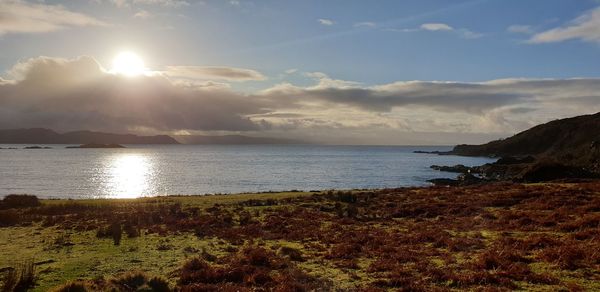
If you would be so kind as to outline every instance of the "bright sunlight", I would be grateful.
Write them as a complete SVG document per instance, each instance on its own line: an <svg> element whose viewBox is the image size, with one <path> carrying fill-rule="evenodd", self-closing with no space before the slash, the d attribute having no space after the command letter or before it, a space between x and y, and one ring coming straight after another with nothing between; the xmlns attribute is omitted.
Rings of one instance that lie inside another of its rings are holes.
<svg viewBox="0 0 600 292"><path fill-rule="evenodd" d="M137 76L143 74L147 71L144 64L143 60L136 54L132 52L120 52L114 59L112 63L113 66L111 72L115 74L119 74L132 77Z"/></svg>
<svg viewBox="0 0 600 292"><path fill-rule="evenodd" d="M110 159L109 164L110 173L109 174L110 179L107 185L108 191L118 198L133 198L143 196L149 190L152 176L153 174L153 165L150 159L143 155L139 154L118 154Z"/></svg>

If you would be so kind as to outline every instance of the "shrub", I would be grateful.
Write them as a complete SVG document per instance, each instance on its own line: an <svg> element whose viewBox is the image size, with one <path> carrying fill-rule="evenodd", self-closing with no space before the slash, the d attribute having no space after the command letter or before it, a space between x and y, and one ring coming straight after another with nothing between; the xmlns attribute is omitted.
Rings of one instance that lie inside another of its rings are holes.
<svg viewBox="0 0 600 292"><path fill-rule="evenodd" d="M578 245L578 244L570 242L565 242L564 245L558 247L550 248L544 250L540 253L539 257L544 260L558 265L559 267L570 270L574 270L588 266L586 260L588 256L587 251Z"/></svg>
<svg viewBox="0 0 600 292"><path fill-rule="evenodd" d="M180 270L180 277L178 283L183 291L246 291L253 289L272 291L301 291L314 290L321 287L325 287L327 283L302 272L271 251L255 246L246 246L238 252L219 260L220 266L209 265L204 259L197 257L186 262Z"/></svg>
<svg viewBox="0 0 600 292"><path fill-rule="evenodd" d="M112 223L109 229L110 229L110 233L113 239L114 245L120 245L120 243L122 236L122 232L121 225L122 224L114 222L116 223Z"/></svg>
<svg viewBox="0 0 600 292"><path fill-rule="evenodd" d="M144 273L137 271L132 271L134 272L129 272L121 275L111 280L110 282L115 285L119 287L123 290L133 290L134 292L138 288L144 285L147 281L147 277Z"/></svg>
<svg viewBox="0 0 600 292"><path fill-rule="evenodd" d="M213 284L217 283L221 281L223 275L216 269L215 269L205 262L203 259L196 257L186 262L183 266L180 271L180 277L177 284L183 285L199 283L209 283Z"/></svg>
<svg viewBox="0 0 600 292"><path fill-rule="evenodd" d="M149 281L148 279L147 285L151 288L153 292L166 292L171 291L169 284L164 278L158 277L152 277Z"/></svg>
<svg viewBox="0 0 600 292"><path fill-rule="evenodd" d="M350 203L356 203L357 201L357 197L356 195L349 191L348 192L338 191L336 194L336 199L341 202Z"/></svg>
<svg viewBox="0 0 600 292"><path fill-rule="evenodd" d="M82 281L73 281L75 282L70 282L61 286L55 288L50 291L54 292L84 292L88 291L86 283Z"/></svg>
<svg viewBox="0 0 600 292"><path fill-rule="evenodd" d="M279 254L286 256L291 260L294 261L304 261L304 259L301 251L295 248L284 246L282 246L279 250Z"/></svg>
<svg viewBox="0 0 600 292"><path fill-rule="evenodd" d="M158 277L150 277L144 273L139 271L130 271L115 277L107 281L102 278L91 280L81 280L70 282L52 289L53 292L74 292L97 291L141 291L164 292L172 291L168 283L165 279Z"/></svg>
<svg viewBox="0 0 600 292"><path fill-rule="evenodd" d="M139 237L140 235L140 229L136 226L132 224L125 224L124 226L124 230L127 235L128 238L132 238Z"/></svg>
<svg viewBox="0 0 600 292"><path fill-rule="evenodd" d="M35 267L33 261L30 260L19 263L14 269L10 269L6 275L3 282L2 289L3 292L16 291L26 291L30 289L35 283Z"/></svg>
<svg viewBox="0 0 600 292"><path fill-rule="evenodd" d="M42 205L41 204L36 196L32 195L17 195L14 194L6 196L1 202L0 205L0 209L20 208L24 208L35 207Z"/></svg>
<svg viewBox="0 0 600 292"><path fill-rule="evenodd" d="M0 227L13 226L18 224L23 221L19 214L16 210L0 210Z"/></svg>

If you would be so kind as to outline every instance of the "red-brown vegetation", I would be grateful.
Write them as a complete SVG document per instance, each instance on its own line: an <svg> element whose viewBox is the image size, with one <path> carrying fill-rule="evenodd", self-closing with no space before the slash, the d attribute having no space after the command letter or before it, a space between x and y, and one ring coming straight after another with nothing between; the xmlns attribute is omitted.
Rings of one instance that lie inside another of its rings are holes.
<svg viewBox="0 0 600 292"><path fill-rule="evenodd" d="M303 263L322 264L355 280L355 288L370 291L391 288L416 291L454 289L515 289L526 283L530 285L552 285L553 289L570 289L600 278L600 182L585 183L528 185L503 183L461 187L405 188L358 192L332 192L279 200L252 200L203 208L184 206L166 198L119 204L87 205L78 203L43 205L29 208L0 210L0 225L28 225L36 222L71 230L98 230L100 237L112 237L109 226L117 222L130 237L151 233L167 236L176 233L189 232L201 238L218 238L230 245L228 257L205 256L201 253L183 265L178 276L179 286L184 290L244 290L260 287L302 290L328 283L305 272L302 267ZM251 244L257 241L286 241L302 248L293 248L277 246L272 249ZM569 281L562 278L565 273L569 273ZM573 279L582 279L575 285Z"/></svg>

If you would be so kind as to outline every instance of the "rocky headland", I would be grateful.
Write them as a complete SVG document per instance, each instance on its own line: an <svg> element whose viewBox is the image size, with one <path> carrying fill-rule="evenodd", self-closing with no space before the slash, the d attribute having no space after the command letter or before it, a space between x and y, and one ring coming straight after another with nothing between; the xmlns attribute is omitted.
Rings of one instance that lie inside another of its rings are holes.
<svg viewBox="0 0 600 292"><path fill-rule="evenodd" d="M600 113L587 115L553 121L539 125L508 138L494 141L481 145L457 145L449 152L418 152L442 155L481 156L499 158L496 162L474 167L468 167L463 165L447 166L432 165L431 168L441 171L453 172L462 174L455 180L441 179L430 180L433 184L454 185L464 185L494 181L537 182L565 179L592 179L600 177Z"/></svg>

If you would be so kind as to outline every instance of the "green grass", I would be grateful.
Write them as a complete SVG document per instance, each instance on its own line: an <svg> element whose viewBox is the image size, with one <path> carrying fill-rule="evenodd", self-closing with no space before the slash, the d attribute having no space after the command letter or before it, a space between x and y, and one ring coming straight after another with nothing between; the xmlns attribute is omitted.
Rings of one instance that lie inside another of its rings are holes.
<svg viewBox="0 0 600 292"><path fill-rule="evenodd" d="M53 228L41 228L33 225L32 227L13 227L0 229L0 258L0 267L9 266L18 260L31 259L37 263L49 261L52 262L36 265L37 285L33 291L46 291L50 288L74 279L93 278L120 273L131 270L139 270L158 275L167 275L177 269L186 258L193 255L185 250L200 250L204 249L211 254L224 255L223 245L219 239L199 239L191 234L182 234L163 237L154 234L146 235L135 238L124 238L119 246L115 246L111 239L100 239L95 237L95 232L67 232ZM73 245L60 245L56 243L56 239L63 236ZM158 250L159 245L169 246L168 250Z"/></svg>
<svg viewBox="0 0 600 292"><path fill-rule="evenodd" d="M212 255L221 256L228 254L226 250L230 245L222 240L214 238L200 238L190 233L171 234L165 237L154 234L147 234L134 238L127 238L124 234L120 246L115 246L111 238L97 238L95 231L78 232L74 231L66 231L57 227L46 228L37 224L33 226L0 228L0 268L9 267L25 259L32 259L36 264L37 285L32 291L46 291L55 286L77 279L91 279L133 270L138 270L157 275L168 275L174 272L186 258L198 254L188 250L205 250ZM40 200L43 205L57 205L73 203L84 205L104 206L130 204L170 204L177 203L187 207L208 208L216 204L229 205L249 200L283 199L313 195L309 192L281 192L279 193L254 193L223 195L150 197L134 199L85 199L81 200L53 199ZM159 245L168 246L167 250L158 250ZM70 244L64 245L58 244L61 240ZM283 244L294 246L294 243Z"/></svg>
<svg viewBox="0 0 600 292"><path fill-rule="evenodd" d="M584 185L543 184L517 185L508 188L504 185L460 188L425 188L382 191L373 196L371 192L356 192L359 201L349 203L346 198L336 194L313 197L313 192L296 192L193 196L173 196L133 199L43 200L40 209L18 209L23 219L11 227L0 227L0 268L14 267L21 261L31 259L36 263L36 291L44 291L76 279L110 278L129 271L136 270L163 277L175 287L183 264L187 259L201 255L203 250L217 257L216 267L222 264L243 246L258 246L278 253L283 246L300 251L304 260L289 263L306 274L331 281L336 289L345 290L386 285L385 281L408 279L428 288L471 289L486 287L515 288L536 291L553 291L578 287L592 291L600 290L597 256L572 270L561 268L560 261L544 259L541 253L553 247L527 250L521 247L527 266L533 273L549 275L559 280L550 285L521 278L513 281L514 286L477 281L458 285L465 275L474 278L481 271L494 275L505 273L510 276L518 276L520 272L506 268L483 268L477 265L485 252L505 252L520 249L503 240L509 239L523 242L542 235L564 242L570 242L589 251L588 256L595 256L598 238L573 241L572 237L579 230L598 231L599 226L584 225L573 230L562 228L584 217L600 215L595 206L600 202L599 184ZM142 229L141 237L129 238L124 233L120 245L114 246L112 238L96 238L96 229L109 226L115 219L124 222L131 218L152 218L152 214L161 217L150 222L138 221ZM58 220L43 227L48 216L35 217L35 212L56 210ZM550 215L559 215L563 213L554 226L541 224ZM357 218L341 212L354 205L361 210ZM274 200L266 205L241 203L249 200ZM242 212L251 214L252 223L242 223ZM344 247L349 243L360 246L358 254ZM510 201L508 207L494 203L499 197ZM67 204L100 206L108 208L80 208ZM439 272L447 272L444 279L432 280ZM205 210L217 204L222 207Z"/></svg>

